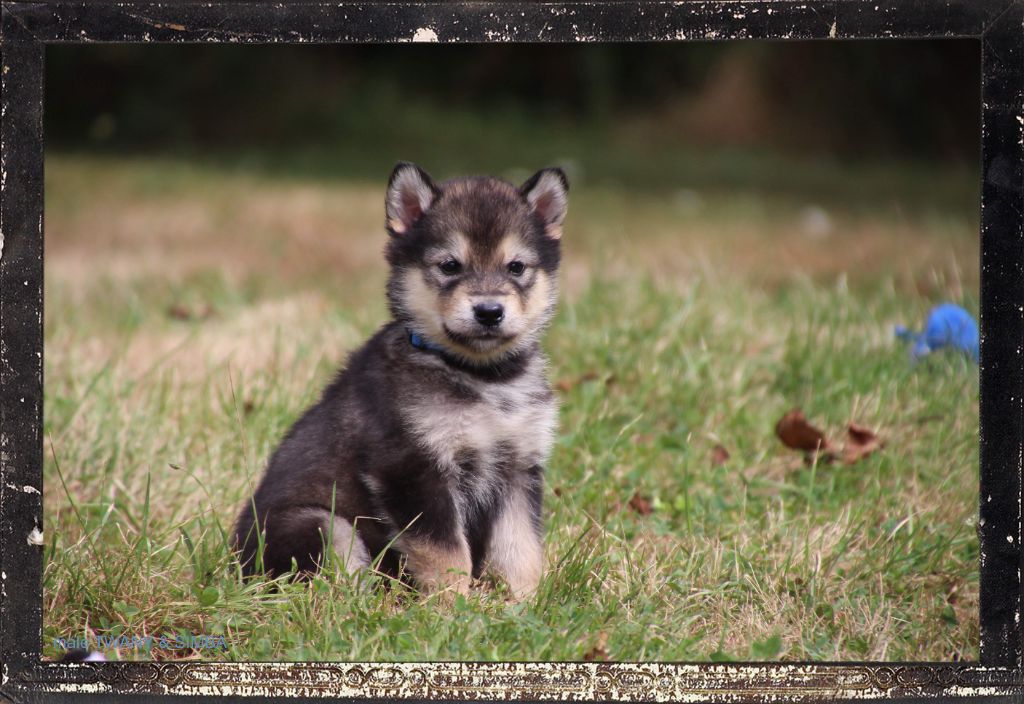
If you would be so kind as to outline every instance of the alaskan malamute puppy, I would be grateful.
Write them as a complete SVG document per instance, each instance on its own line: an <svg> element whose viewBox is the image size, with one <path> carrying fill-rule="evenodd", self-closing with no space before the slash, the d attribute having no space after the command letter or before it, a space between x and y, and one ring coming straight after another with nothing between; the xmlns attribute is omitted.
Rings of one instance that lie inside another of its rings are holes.
<svg viewBox="0 0 1024 704"><path fill-rule="evenodd" d="M489 177L460 178L437 184L417 165L400 162L389 179L386 204L390 274L387 292L392 319L357 351L315 404L293 425L274 454L257 489L238 517L234 539L245 574L317 570L327 549L334 550L349 571L367 567L380 556L380 570L399 576L403 570L424 590L466 592L471 580L487 572L504 580L515 598L534 592L543 571L542 518L543 470L553 443L558 408L546 378L539 337L555 311L562 225L567 206L567 179L559 168L542 169L520 187Z"/></svg>

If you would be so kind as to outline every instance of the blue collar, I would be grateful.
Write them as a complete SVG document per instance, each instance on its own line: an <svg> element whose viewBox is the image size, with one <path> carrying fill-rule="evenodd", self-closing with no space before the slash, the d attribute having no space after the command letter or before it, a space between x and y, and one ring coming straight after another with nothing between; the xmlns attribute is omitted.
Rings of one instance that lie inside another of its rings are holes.
<svg viewBox="0 0 1024 704"><path fill-rule="evenodd" d="M482 366L477 366L453 356L441 346L428 340L423 336L406 327L406 332L410 345L416 349L435 354L449 366L461 371L489 381L500 381L510 379L520 374L525 370L532 352L517 351L507 358L496 363Z"/></svg>
<svg viewBox="0 0 1024 704"><path fill-rule="evenodd" d="M406 329L410 344L416 349L438 353L443 355L445 351L442 347L434 343L429 342L421 335L408 328Z"/></svg>

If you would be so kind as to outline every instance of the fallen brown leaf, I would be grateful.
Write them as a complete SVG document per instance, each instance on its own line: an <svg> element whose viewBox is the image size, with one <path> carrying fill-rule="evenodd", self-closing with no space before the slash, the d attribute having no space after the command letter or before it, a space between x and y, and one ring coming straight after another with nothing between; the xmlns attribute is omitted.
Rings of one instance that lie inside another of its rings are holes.
<svg viewBox="0 0 1024 704"><path fill-rule="evenodd" d="M713 466L720 466L726 463L730 457L730 453L720 444L716 444L712 450L711 455L711 461Z"/></svg>
<svg viewBox="0 0 1024 704"><path fill-rule="evenodd" d="M586 661L606 661L610 658L607 649L607 645L608 637L607 633L602 631L597 635L597 642L594 647L584 654L583 659Z"/></svg>
<svg viewBox="0 0 1024 704"><path fill-rule="evenodd" d="M651 503L648 498L641 496L639 492L636 492L627 504L635 511L641 515L650 515L653 511Z"/></svg>
<svg viewBox="0 0 1024 704"><path fill-rule="evenodd" d="M852 422L848 425L846 441L843 450L843 460L845 464L850 465L855 463L881 448L883 444L874 431Z"/></svg>
<svg viewBox="0 0 1024 704"><path fill-rule="evenodd" d="M575 379L565 378L558 380L555 384L556 389L563 392L567 392L576 387L585 383L595 381L600 379L600 375L595 371L589 371ZM606 380L607 385L614 382L614 374Z"/></svg>
<svg viewBox="0 0 1024 704"><path fill-rule="evenodd" d="M174 304L167 309L167 314L170 318L178 320L188 320L192 317L191 313L187 307L181 304Z"/></svg>
<svg viewBox="0 0 1024 704"><path fill-rule="evenodd" d="M792 409L781 418L776 425L775 431L780 440L789 448L811 452L827 451L831 449L831 445L821 430L810 424L800 409Z"/></svg>
<svg viewBox="0 0 1024 704"><path fill-rule="evenodd" d="M167 315L173 319L182 321L205 320L209 318L213 315L214 311L212 305L206 304L197 310L193 310L183 304L172 304L167 310Z"/></svg>
<svg viewBox="0 0 1024 704"><path fill-rule="evenodd" d="M651 444L655 439L653 435L648 433L638 433L631 436L631 442L636 445L640 445L647 446Z"/></svg>

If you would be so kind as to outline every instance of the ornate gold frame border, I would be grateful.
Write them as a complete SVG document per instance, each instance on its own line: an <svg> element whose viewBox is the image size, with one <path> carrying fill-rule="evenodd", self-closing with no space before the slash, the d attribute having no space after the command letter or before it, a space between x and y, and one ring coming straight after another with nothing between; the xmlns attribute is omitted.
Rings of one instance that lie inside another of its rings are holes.
<svg viewBox="0 0 1024 704"><path fill-rule="evenodd" d="M802 701L976 697L1024 701L1021 489L1024 459L1024 0L604 0L541 2L495 0L366 2L309 0L290 2L168 0L162 3L131 0L0 0L0 503L0 700L44 702L90 693L111 701L135 701L165 695L319 699L655 701ZM42 526L43 275L43 89L45 46L72 42L396 43L409 41L470 42L683 41L687 40L935 38L966 37L977 39L983 66L982 116L981 313L980 615L980 663L656 664L632 663L278 663L144 662L63 664L40 662L42 547L30 537Z"/></svg>
<svg viewBox="0 0 1024 704"><path fill-rule="evenodd" d="M1024 677L1018 669L941 664L878 665L874 664L727 664L465 663L399 663L395 664L285 663L128 662L124 663L43 664L23 670L18 681L38 692L224 695L233 694L272 697L486 700L686 702L788 701L956 696L1024 696Z"/></svg>

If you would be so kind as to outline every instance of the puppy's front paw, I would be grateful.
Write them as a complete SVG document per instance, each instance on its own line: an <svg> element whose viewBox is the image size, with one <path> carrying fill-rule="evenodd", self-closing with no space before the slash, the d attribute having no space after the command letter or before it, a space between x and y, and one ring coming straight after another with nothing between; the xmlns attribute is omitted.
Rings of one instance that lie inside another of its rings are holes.
<svg viewBox="0 0 1024 704"><path fill-rule="evenodd" d="M495 526L488 546L487 569L506 583L513 598L518 602L535 594L544 570L544 550L541 533L536 527L537 521L526 498L522 496L509 502L502 512Z"/></svg>
<svg viewBox="0 0 1024 704"><path fill-rule="evenodd" d="M452 595L459 594L468 595L470 586L472 565L468 545L460 544L449 546L423 540L404 539L400 548L406 557L406 568L418 586L427 593L444 592Z"/></svg>
<svg viewBox="0 0 1024 704"><path fill-rule="evenodd" d="M458 596L469 597L472 579L467 575L452 573L441 584L437 584L431 587L421 586L422 591L427 594L429 599L448 607L455 603Z"/></svg>

